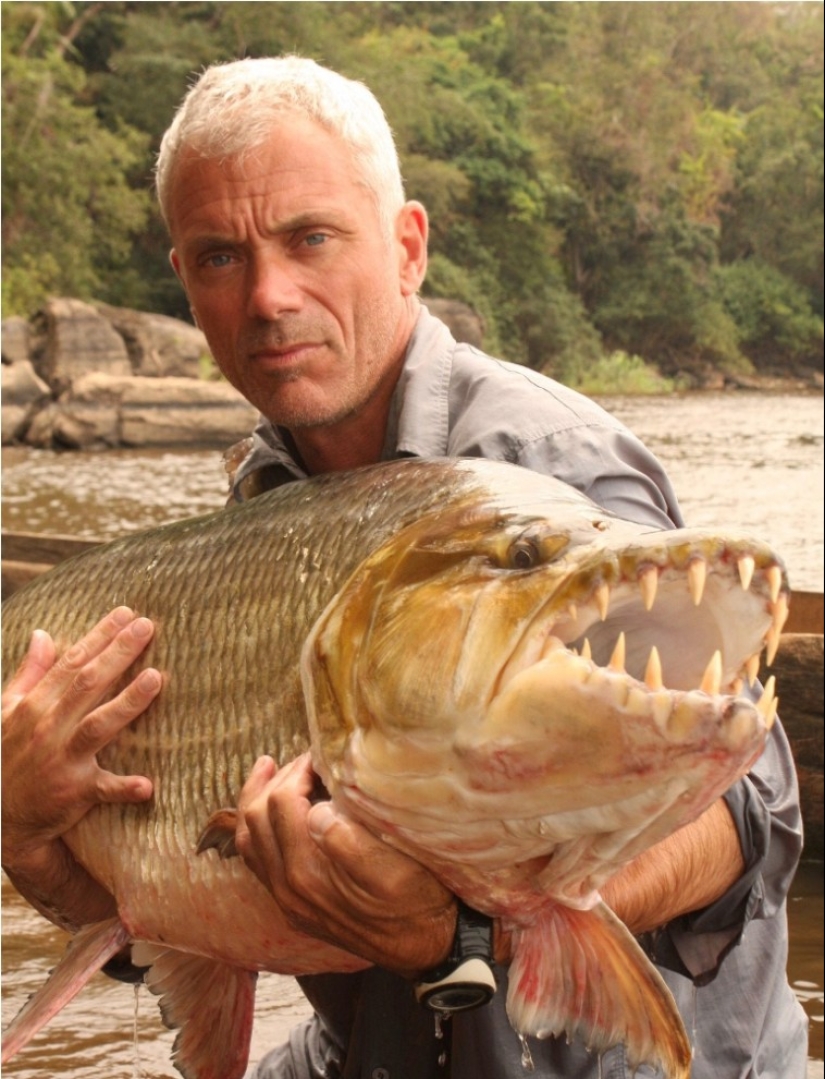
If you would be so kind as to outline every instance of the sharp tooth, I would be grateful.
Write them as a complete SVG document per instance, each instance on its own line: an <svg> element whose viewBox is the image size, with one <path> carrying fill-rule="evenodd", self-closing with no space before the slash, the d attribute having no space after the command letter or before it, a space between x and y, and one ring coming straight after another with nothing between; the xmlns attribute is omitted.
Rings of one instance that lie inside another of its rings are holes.
<svg viewBox="0 0 825 1079"><path fill-rule="evenodd" d="M610 596L610 589L608 583L601 583L594 592L594 598L601 620L605 622L609 610Z"/></svg>
<svg viewBox="0 0 825 1079"><path fill-rule="evenodd" d="M745 667L748 683L751 687L758 677L760 662L759 655L755 653L747 662Z"/></svg>
<svg viewBox="0 0 825 1079"><path fill-rule="evenodd" d="M654 604L658 586L659 573L657 567L649 567L640 574L638 581L645 609L650 612Z"/></svg>
<svg viewBox="0 0 825 1079"><path fill-rule="evenodd" d="M703 595L707 573L707 565L703 558L697 558L690 562L688 568L688 579L691 596L695 606L699 605Z"/></svg>
<svg viewBox="0 0 825 1079"><path fill-rule="evenodd" d="M700 687L700 691L714 696L718 694L720 689L722 673L722 659L720 651L717 649L711 658L704 673Z"/></svg>
<svg viewBox="0 0 825 1079"><path fill-rule="evenodd" d="M756 705L757 709L764 718L766 726L770 729L776 717L777 703L775 696L775 678L772 674L769 678L764 688L762 695Z"/></svg>
<svg viewBox="0 0 825 1079"><path fill-rule="evenodd" d="M652 710L654 719L660 728L665 729L671 713L673 704L671 696L666 692L658 692L652 699Z"/></svg>
<svg viewBox="0 0 825 1079"><path fill-rule="evenodd" d="M784 594L778 597L773 604L772 611L773 624L776 628L777 632L781 633L789 614L788 596Z"/></svg>
<svg viewBox="0 0 825 1079"><path fill-rule="evenodd" d="M766 665L772 666L777 653L780 639L780 630L774 622L766 634Z"/></svg>
<svg viewBox="0 0 825 1079"><path fill-rule="evenodd" d="M753 557L749 555L745 555L738 559L738 569L741 583L743 590L747 591L749 589L755 568L755 561Z"/></svg>
<svg viewBox="0 0 825 1079"><path fill-rule="evenodd" d="M613 652L608 664L608 668L618 673L624 672L625 668L626 649L625 634L621 632L618 638Z"/></svg>
<svg viewBox="0 0 825 1079"><path fill-rule="evenodd" d="M592 652L590 643L588 638L585 638L582 645L581 652L582 657L588 660L592 660Z"/></svg>
<svg viewBox="0 0 825 1079"><path fill-rule="evenodd" d="M645 672L644 679L645 683L651 690L656 691L663 688L662 671L660 657L657 649L654 645L651 649Z"/></svg>
<svg viewBox="0 0 825 1079"><path fill-rule="evenodd" d="M766 576L770 591L771 601L776 602L779 596L782 584L782 573L781 568L777 565L769 567L766 571Z"/></svg>

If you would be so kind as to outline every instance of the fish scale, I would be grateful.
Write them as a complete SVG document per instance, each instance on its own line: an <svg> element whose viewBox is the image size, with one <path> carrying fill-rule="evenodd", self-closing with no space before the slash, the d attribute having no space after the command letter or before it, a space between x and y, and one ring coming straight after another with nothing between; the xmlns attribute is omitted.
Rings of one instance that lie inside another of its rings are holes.
<svg viewBox="0 0 825 1079"><path fill-rule="evenodd" d="M624 1040L631 1063L658 1063L672 1079L687 1077L691 1050L668 989L620 922L599 902L598 887L626 861L699 814L748 768L761 750L776 707L771 692L758 707L736 694L735 677L781 628L788 590L775 553L757 541L687 530L660 532L614 518L559 481L490 461L407 460L288 485L241 506L125 538L66 562L16 594L3 606L5 670L16 668L36 625L48 629L62 649L120 603L154 619L157 632L140 663L165 671L164 687L152 707L99 756L105 768L152 777L155 794L148 805L95 807L65 838L77 858L116 896L120 919L83 931L55 978L12 1024L3 1051L11 1056L43 1025L44 1017L130 937L153 966L147 976L169 1021L180 1027L174 1063L188 1079L239 1079L244 1074L256 970L307 974L326 969L329 947L292 930L270 896L239 858L220 859L212 849L233 834L231 811L255 758L266 752L282 763L312 745L313 763L338 807L429 867L467 902L503 920L515 942L507 1011L518 1033L578 1038L600 1050ZM626 653L639 671L654 641L663 652L666 688L651 657L643 682L623 669ZM362 969L365 960L339 952L336 969ZM584 997L565 1000L570 977Z"/></svg>

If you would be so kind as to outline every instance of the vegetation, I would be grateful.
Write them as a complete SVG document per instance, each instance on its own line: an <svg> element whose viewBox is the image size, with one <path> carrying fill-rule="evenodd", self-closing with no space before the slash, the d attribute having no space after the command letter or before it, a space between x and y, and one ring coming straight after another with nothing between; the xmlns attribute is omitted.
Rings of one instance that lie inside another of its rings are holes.
<svg viewBox="0 0 825 1079"><path fill-rule="evenodd" d="M4 174L3 197L3 314L29 314L50 294L70 295L187 317L186 303L167 263L168 242L151 195L151 168L160 137L194 73L212 61L296 51L367 82L383 104L398 140L409 196L426 202L432 217L432 262L425 292L465 300L485 317L489 349L583 387L618 376L666 388L645 365L682 379L709 371L794 373L823 365L823 6L818 3L311 3L177 2L2 3Z"/></svg>

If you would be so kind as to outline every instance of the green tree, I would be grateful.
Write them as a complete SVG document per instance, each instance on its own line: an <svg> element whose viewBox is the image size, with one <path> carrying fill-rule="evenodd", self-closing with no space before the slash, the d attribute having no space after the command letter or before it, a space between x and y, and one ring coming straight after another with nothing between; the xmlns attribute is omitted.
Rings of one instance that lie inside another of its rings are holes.
<svg viewBox="0 0 825 1079"><path fill-rule="evenodd" d="M117 276L127 270L133 237L145 227L149 209L149 196L136 182L146 140L138 131L120 123L114 131L104 127L84 99L87 83L83 69L69 60L73 40L86 20L95 16L102 5L81 5L81 12L65 4L3 4L3 101L2 116L4 139L3 214L3 312L28 314L50 294L107 299L118 298Z"/></svg>

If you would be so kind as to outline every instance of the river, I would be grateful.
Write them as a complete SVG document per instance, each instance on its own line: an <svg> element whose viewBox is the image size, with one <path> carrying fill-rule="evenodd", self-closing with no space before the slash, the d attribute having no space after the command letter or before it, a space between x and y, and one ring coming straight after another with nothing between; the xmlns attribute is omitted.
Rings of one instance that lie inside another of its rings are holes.
<svg viewBox="0 0 825 1079"><path fill-rule="evenodd" d="M690 525L726 524L770 541L785 558L793 588L820 592L823 587L823 406L822 396L733 393L661 398L612 398L603 402L654 450L668 469ZM3 528L106 537L221 507L225 499L225 480L218 452L152 452L58 453L7 448L3 450ZM178 1077L169 1063L172 1035L161 1026L153 998L98 976L2 1074L12 1079L129 1079ZM789 906L791 929L790 980L811 1021L808 1079L823 1077L823 866L804 863L797 876ZM57 961L65 939L23 904L3 879L3 1025ZM267 974L260 980L252 1059L279 1040L308 1009L292 980Z"/></svg>

